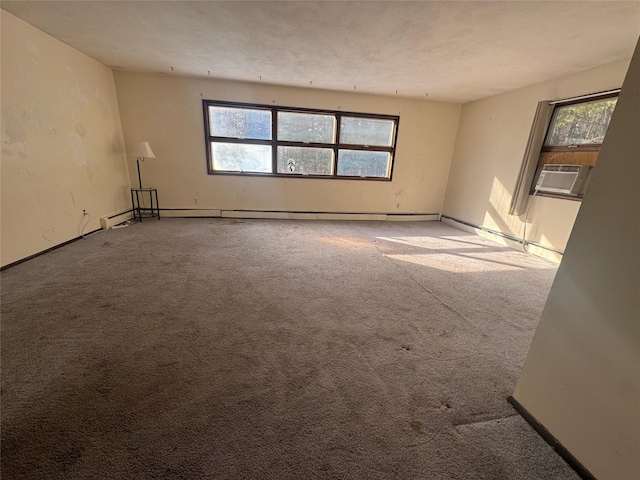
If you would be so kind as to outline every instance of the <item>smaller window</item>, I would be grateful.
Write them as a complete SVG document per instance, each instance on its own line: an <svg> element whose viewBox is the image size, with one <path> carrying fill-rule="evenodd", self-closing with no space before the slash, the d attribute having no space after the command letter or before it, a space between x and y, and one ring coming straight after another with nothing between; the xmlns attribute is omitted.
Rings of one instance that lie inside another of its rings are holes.
<svg viewBox="0 0 640 480"><path fill-rule="evenodd" d="M600 149L617 102L617 94L608 94L575 101L568 101L555 104L538 160L537 168L530 191L548 195L557 195L576 198L582 197L587 187L591 172L591 168L596 164ZM574 168L579 174L563 175L568 178L575 178L576 182L571 187L566 189L547 188L547 177L553 179L562 175L545 175L545 182L540 183L542 173L556 171L549 167L557 166L564 172Z"/></svg>
<svg viewBox="0 0 640 480"><path fill-rule="evenodd" d="M394 134L394 122L390 120L384 120L370 119L358 117L342 117L341 122L341 137L340 142L344 144L357 144L371 146L383 146L387 147L392 145Z"/></svg>
<svg viewBox="0 0 640 480"><path fill-rule="evenodd" d="M361 150L340 150L338 160L338 175L344 176L365 177L379 177L383 178L388 175L390 159L390 154L386 152L382 152Z"/></svg>
<svg viewBox="0 0 640 480"><path fill-rule="evenodd" d="M323 143L330 144L335 141L335 136L336 122L334 116L304 113L282 112L278 112L278 140L283 141L310 143Z"/></svg>
<svg viewBox="0 0 640 480"><path fill-rule="evenodd" d="M287 174L310 175L332 175L334 153L333 149L325 148L299 147L287 146L278 146L278 168L277 173Z"/></svg>
<svg viewBox="0 0 640 480"><path fill-rule="evenodd" d="M221 171L250 172L258 173L271 171L271 147L266 145L231 143L219 143L211 142L211 149L214 169Z"/></svg>
<svg viewBox="0 0 640 480"><path fill-rule="evenodd" d="M267 110L263 110L240 108L234 108L215 106L209 106L209 112L211 132L211 136L243 139L270 140L272 135L271 130L271 112Z"/></svg>
<svg viewBox="0 0 640 480"><path fill-rule="evenodd" d="M617 102L617 97L603 100L596 100L588 102L558 106L555 108L544 146L549 147L565 147L574 148L580 146L595 146L599 147L602 143Z"/></svg>

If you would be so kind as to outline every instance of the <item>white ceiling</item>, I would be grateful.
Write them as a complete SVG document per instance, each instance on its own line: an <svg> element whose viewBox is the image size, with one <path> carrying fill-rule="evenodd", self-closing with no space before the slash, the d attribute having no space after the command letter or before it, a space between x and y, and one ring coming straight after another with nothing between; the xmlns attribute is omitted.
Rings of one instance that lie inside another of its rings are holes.
<svg viewBox="0 0 640 480"><path fill-rule="evenodd" d="M444 101L467 102L603 64L630 57L640 34L640 5L639 1L570 1L540 2L536 1L348 2L290 2L84 1L2 1L2 8L108 66L124 70L213 77L320 88L418 97Z"/></svg>

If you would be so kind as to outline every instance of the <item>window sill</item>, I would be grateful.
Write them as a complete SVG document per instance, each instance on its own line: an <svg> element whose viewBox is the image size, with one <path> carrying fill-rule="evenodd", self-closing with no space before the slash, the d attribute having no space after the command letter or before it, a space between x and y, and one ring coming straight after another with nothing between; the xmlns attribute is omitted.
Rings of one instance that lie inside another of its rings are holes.
<svg viewBox="0 0 640 480"><path fill-rule="evenodd" d="M286 174L258 173L249 173L221 171L215 171L209 170L207 174L214 176L226 176L249 177L271 178L292 179L341 180L372 181L387 182L391 182L392 178L380 177L341 176L321 175Z"/></svg>
<svg viewBox="0 0 640 480"><path fill-rule="evenodd" d="M578 196L558 194L551 193L545 192L540 192L535 195L537 197L543 197L559 199L566 200L576 201L581 202L583 198L582 196ZM533 196L533 192L532 194L530 191L529 196Z"/></svg>

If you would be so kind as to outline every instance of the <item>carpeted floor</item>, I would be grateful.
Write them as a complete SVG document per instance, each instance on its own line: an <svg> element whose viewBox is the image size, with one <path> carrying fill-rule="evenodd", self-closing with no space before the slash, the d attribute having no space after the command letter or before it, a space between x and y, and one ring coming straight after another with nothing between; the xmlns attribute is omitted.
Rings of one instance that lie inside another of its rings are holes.
<svg viewBox="0 0 640 480"><path fill-rule="evenodd" d="M514 388L556 269L552 264L500 246L440 223L340 222L211 219L161 219L96 234L2 272L1 358L2 362L2 479L81 479L212 478L223 479L574 479L578 477L518 415L505 400Z"/></svg>

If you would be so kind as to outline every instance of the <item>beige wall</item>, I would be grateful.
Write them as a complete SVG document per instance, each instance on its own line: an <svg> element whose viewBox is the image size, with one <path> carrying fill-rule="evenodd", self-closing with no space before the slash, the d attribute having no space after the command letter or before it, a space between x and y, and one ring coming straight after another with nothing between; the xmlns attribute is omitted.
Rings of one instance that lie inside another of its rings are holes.
<svg viewBox="0 0 640 480"><path fill-rule="evenodd" d="M524 217L507 215L537 107L539 101L561 99L620 87L629 63L628 60L613 63L467 104L463 106L443 211L446 215L507 234L522 238ZM563 252L580 206L578 201L545 197L534 197L531 202L526 239ZM531 246L530 251L557 261L560 257Z"/></svg>
<svg viewBox="0 0 640 480"><path fill-rule="evenodd" d="M158 188L161 208L232 209L337 212L440 213L442 207L461 105L417 100L247 83L146 74L115 72L116 84L124 134L128 153L141 141L149 141L158 159L145 161L141 166L143 185ZM202 102L206 99L396 115L400 116L397 150L392 182L344 180L219 176L207 175ZM130 161L130 174L135 183L137 176L134 161Z"/></svg>
<svg viewBox="0 0 640 480"><path fill-rule="evenodd" d="M5 265L79 236L87 218L81 213L84 208L91 214L91 220L84 232L100 228L99 218L128 208L129 203L127 190L130 184L125 162L123 141L112 71L106 67L4 11L0 11L2 32L1 71L2 118L1 197L2 209L1 262Z"/></svg>
<svg viewBox="0 0 640 480"><path fill-rule="evenodd" d="M640 470L640 167L637 140L640 129L640 46L636 51L593 174L592 181L569 241L513 397L528 410L588 469L600 480L637 478Z"/></svg>

